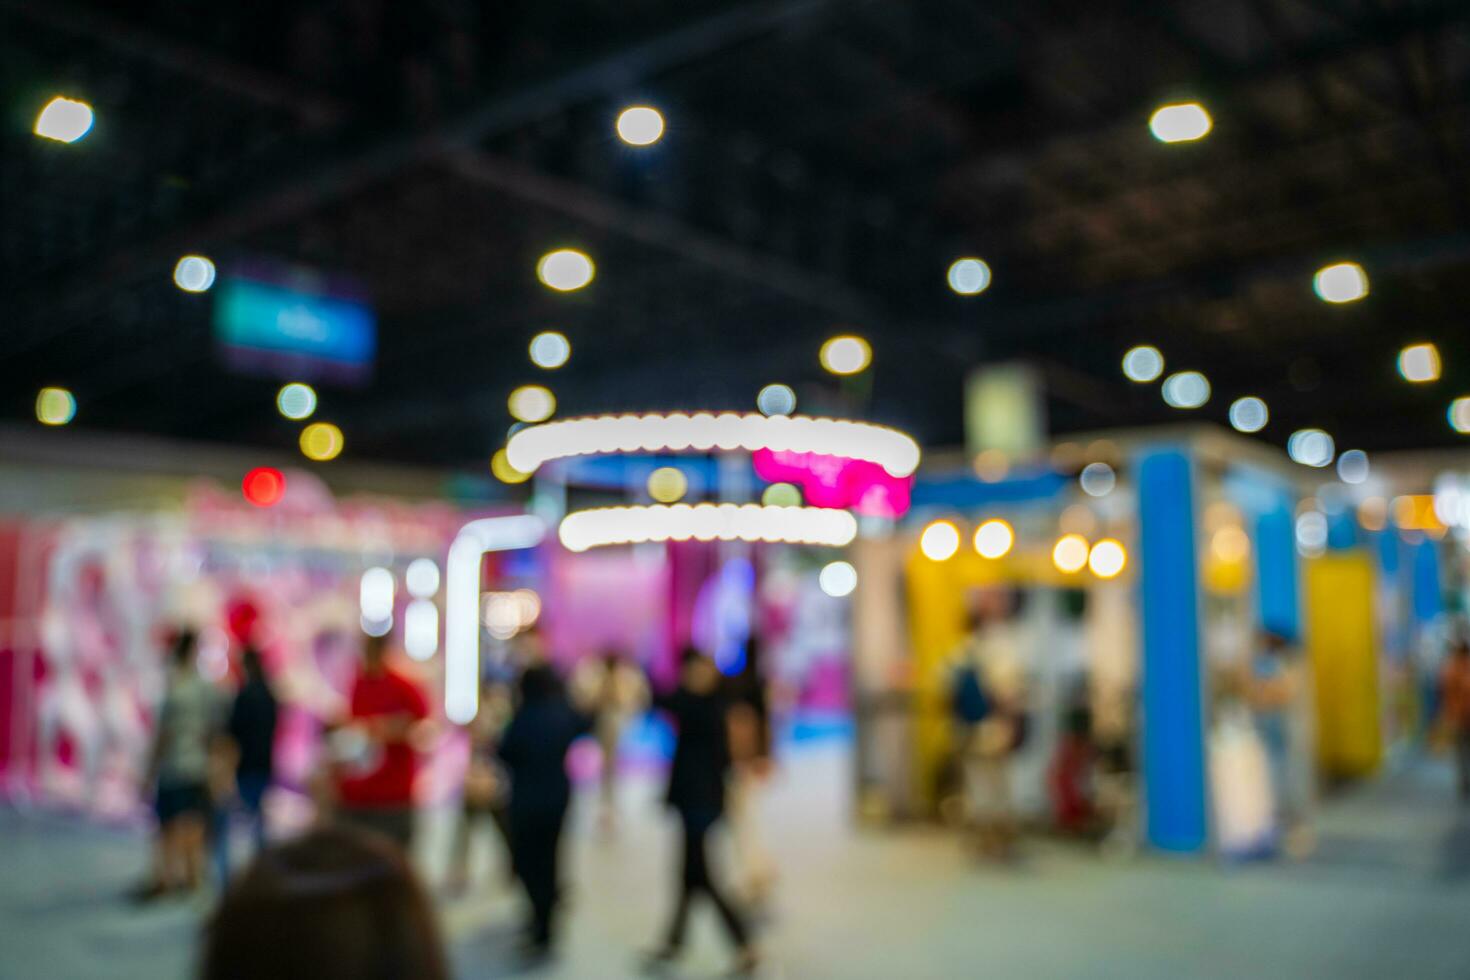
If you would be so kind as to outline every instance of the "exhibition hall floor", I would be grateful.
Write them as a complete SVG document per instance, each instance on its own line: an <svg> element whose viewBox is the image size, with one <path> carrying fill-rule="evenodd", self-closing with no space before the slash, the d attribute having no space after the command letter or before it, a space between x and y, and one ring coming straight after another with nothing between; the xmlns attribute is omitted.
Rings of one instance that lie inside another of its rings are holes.
<svg viewBox="0 0 1470 980"><path fill-rule="evenodd" d="M941 830L862 831L849 821L846 743L802 745L788 760L766 809L772 847L784 865L775 912L764 935L770 962L762 975L793 978L1114 977L1470 977L1470 809L1455 806L1447 772L1436 766L1415 766L1332 801L1320 815L1320 849L1305 864L1222 867L1212 863L1147 857L1115 863L1058 843L1030 843L1015 867L978 867ZM120 898L145 867L147 848L140 834L85 826L67 818L0 809L0 978L168 978L189 976L204 898L136 910ZM656 807L649 783L628 786L623 825L614 839L598 834L584 806L572 838L572 885L563 953L534 974L549 978L611 978L639 975L639 951L651 945L666 911L672 827ZM484 885L468 898L442 902L444 920L459 977L516 976L512 945L518 902L496 873L493 839L479 841ZM688 958L669 977L720 976L728 960L708 911L698 913ZM444 827L436 820L424 839L426 858L443 851ZM442 858L426 862L437 878Z"/></svg>

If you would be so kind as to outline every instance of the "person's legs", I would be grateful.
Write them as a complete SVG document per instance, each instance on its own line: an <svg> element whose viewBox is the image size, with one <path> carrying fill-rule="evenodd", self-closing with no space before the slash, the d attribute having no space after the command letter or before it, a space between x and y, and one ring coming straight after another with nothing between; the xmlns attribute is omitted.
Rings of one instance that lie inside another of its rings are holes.
<svg viewBox="0 0 1470 980"><path fill-rule="evenodd" d="M714 880L708 861L708 836L714 822L711 818L699 821L691 828L686 846L691 852L689 856L697 868L695 887L702 889L714 905L724 924L733 944L743 952L749 945L749 934L743 919Z"/></svg>
<svg viewBox="0 0 1470 980"><path fill-rule="evenodd" d="M270 775L263 773L240 773L237 779L238 792L241 807L250 819L253 838L257 852L264 849L268 838L263 801L271 781Z"/></svg>
<svg viewBox="0 0 1470 980"><path fill-rule="evenodd" d="M558 893L558 863L557 858L560 832L564 813L546 814L513 815L512 822L516 867L529 901L532 915L528 930L528 939L535 946L545 948L551 943L553 919Z"/></svg>
<svg viewBox="0 0 1470 980"><path fill-rule="evenodd" d="M178 818L176 823L184 887L195 889L202 885L206 860L206 833L207 821L205 812L198 809Z"/></svg>
<svg viewBox="0 0 1470 980"><path fill-rule="evenodd" d="M680 812L682 851L677 900L665 943L665 951L672 952L682 948L685 937L690 906L694 892L703 886L708 874L704 864L703 841L703 832L690 815Z"/></svg>
<svg viewBox="0 0 1470 980"><path fill-rule="evenodd" d="M230 839L233 811L233 806L228 802L222 801L212 812L210 832L212 837L212 852L218 884L222 891L228 884L231 870L230 851Z"/></svg>

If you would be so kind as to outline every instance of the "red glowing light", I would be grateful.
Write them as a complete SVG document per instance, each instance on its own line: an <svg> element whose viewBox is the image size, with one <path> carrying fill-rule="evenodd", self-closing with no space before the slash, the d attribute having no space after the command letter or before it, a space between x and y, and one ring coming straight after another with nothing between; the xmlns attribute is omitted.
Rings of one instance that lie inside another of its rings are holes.
<svg viewBox="0 0 1470 980"><path fill-rule="evenodd" d="M285 477L279 470L269 467L259 467L247 473L242 483L242 492L248 502L258 507L270 507L279 502L284 494L285 486Z"/></svg>

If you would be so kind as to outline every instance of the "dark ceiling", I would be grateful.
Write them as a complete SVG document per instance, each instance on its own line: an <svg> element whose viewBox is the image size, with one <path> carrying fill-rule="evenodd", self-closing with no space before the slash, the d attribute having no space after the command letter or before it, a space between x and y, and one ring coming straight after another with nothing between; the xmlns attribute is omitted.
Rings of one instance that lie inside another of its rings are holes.
<svg viewBox="0 0 1470 980"><path fill-rule="evenodd" d="M759 385L779 379L797 386L807 410L854 411L908 428L929 445L960 442L963 375L978 363L1023 358L1043 366L1053 430L1061 432L1179 420L1152 387L1126 383L1118 359L1135 342L1159 345L1171 367L1205 370L1215 396L1197 415L1221 422L1233 397L1257 393L1272 406L1271 442L1309 423L1367 449L1453 444L1444 407L1470 387L1463 299L1470 260L1470 4L1462 0L1187 0L1121 4L1049 0L624 0L132 2L0 0L0 292L5 298L0 418L29 420L37 387L64 383L78 394L79 426L288 447L297 431L273 412L275 382L227 373L211 349L208 299L174 289L170 270L179 254L270 256L354 275L369 287L381 322L376 379L362 389L323 387L321 415L343 425L351 457L479 466L504 438L510 388L547 379L566 414L676 407L750 408ZM841 328L869 336L876 354L871 378L840 391L815 361L820 341ZM1215 118L1215 132L1198 144L1160 145L1146 129L1152 107L1180 96L1202 100ZM98 123L86 140L66 146L30 135L37 109L55 92L90 100ZM534 280L536 257L564 243L584 248L598 261L598 279L578 294L552 294ZM1373 284L1366 301L1335 308L1312 296L1311 272L1338 257L1362 262ZM662 143L636 151L614 137L615 112L630 101L659 105L670 124ZM1445 353L1445 380L1418 388L1396 378L1397 348L1427 338ZM541 328L563 329L575 345L571 364L548 376L528 364L526 341ZM984 295L961 299L944 286L947 263L964 253L986 257L995 281Z"/></svg>

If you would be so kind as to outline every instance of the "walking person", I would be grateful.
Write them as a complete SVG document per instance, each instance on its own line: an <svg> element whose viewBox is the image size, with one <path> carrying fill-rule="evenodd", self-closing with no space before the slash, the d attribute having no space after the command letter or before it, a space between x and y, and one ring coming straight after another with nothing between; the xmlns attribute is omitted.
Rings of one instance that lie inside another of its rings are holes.
<svg viewBox="0 0 1470 980"><path fill-rule="evenodd" d="M572 708L554 671L544 664L527 667L520 680L520 704L500 742L499 753L510 774L509 824L513 867L524 888L531 907L531 917L526 930L526 953L535 958L550 954L554 938L554 917L560 896L559 861L560 842L572 791L566 768L566 755L574 740L590 731L591 721Z"/></svg>
<svg viewBox="0 0 1470 980"><path fill-rule="evenodd" d="M418 683L388 664L386 637L367 636L362 665L352 687L347 720L331 733L337 759L336 799L338 820L387 836L407 852L411 852L415 826L414 787L418 762L414 741L415 732L428 716L428 703Z"/></svg>
<svg viewBox="0 0 1470 980"><path fill-rule="evenodd" d="M772 770L772 741L768 683L764 660L764 652L759 640L752 636L748 642L743 670L731 681L729 725L733 772L730 786L729 817L738 868L737 881L746 903L757 910L767 906L776 878L776 865L765 844L760 811Z"/></svg>
<svg viewBox="0 0 1470 980"><path fill-rule="evenodd" d="M648 687L642 673L615 650L598 657L585 660L573 675L573 690L577 705L594 717L594 733L601 751L600 814L599 819L604 831L610 832L616 829L618 773L621 740L629 721L645 709L648 702Z"/></svg>
<svg viewBox="0 0 1470 980"><path fill-rule="evenodd" d="M266 677L260 651L248 646L241 655L243 681L232 703L225 731L228 755L233 763L234 799L218 802L216 812L215 845L216 864L221 886L228 881L230 874L230 831L234 812L242 812L249 821L257 853L265 847L266 826L263 802L265 793L272 783L274 767L274 747L278 714L277 700Z"/></svg>
<svg viewBox="0 0 1470 980"><path fill-rule="evenodd" d="M143 901L180 891L196 889L203 880L207 823L210 810L209 784L212 744L218 732L221 699L214 686L199 673L197 661L197 636L187 629L176 635L169 658L165 694L158 714L155 739L149 767L149 782L156 782L155 809L158 825L152 878L134 896Z"/></svg>
<svg viewBox="0 0 1470 980"><path fill-rule="evenodd" d="M503 734L513 715L513 701L509 684L497 677L491 677L482 684L479 711L466 727L469 743L469 756L461 798L461 809L452 844L447 885L450 895L463 895L470 886L471 839L476 826L488 819L495 826L498 836L504 843L506 853L510 854L509 799L509 783L499 756L499 747Z"/></svg>
<svg viewBox="0 0 1470 980"><path fill-rule="evenodd" d="M728 729L728 702L721 688L721 677L712 660L691 647L682 654L679 687L671 694L655 698L655 705L669 715L677 731L666 800L679 816L682 833L682 864L678 896L664 946L651 956L655 964L670 961L682 952L692 900L701 893L709 899L720 916L737 954L736 973L750 974L760 962L744 918L716 882L709 862L708 835L724 813L726 782L731 763Z"/></svg>

